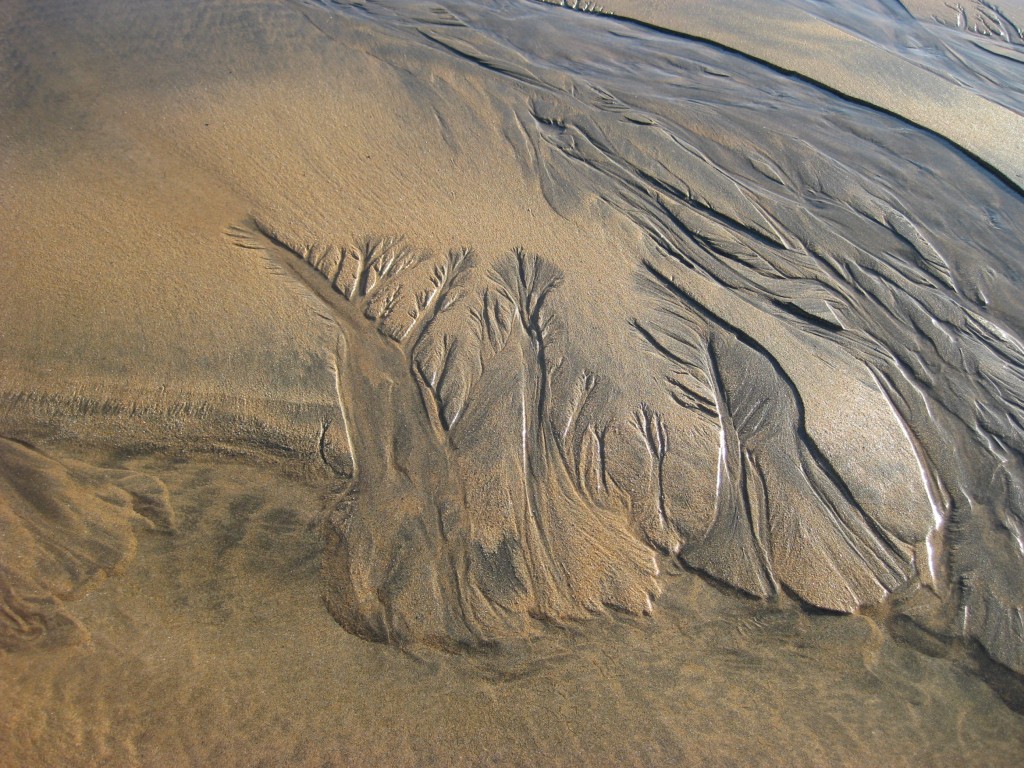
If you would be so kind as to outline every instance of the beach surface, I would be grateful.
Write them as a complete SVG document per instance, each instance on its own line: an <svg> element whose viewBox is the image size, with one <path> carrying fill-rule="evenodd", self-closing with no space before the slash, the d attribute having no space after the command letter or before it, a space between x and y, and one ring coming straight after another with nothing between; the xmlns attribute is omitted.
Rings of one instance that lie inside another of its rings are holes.
<svg viewBox="0 0 1024 768"><path fill-rule="evenodd" d="M0 765L582 765L1019 765L1024 757L1024 51L1024 4L897 2L618 0L573 8L529 0L415 2L11 0L0 11Z"/></svg>

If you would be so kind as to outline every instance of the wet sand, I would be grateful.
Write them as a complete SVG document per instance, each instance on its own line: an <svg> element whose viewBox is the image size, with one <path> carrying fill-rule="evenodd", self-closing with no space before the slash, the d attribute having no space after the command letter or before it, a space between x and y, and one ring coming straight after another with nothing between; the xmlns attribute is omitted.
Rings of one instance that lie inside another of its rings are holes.
<svg viewBox="0 0 1024 768"><path fill-rule="evenodd" d="M6 472L43 478L0 499L7 545L16 527L31 558L4 556L6 596L0 669L0 763L14 765L921 765L1017 765L1024 756L1024 300L1020 58L1024 40L977 27L989 6L974 4L959 18L942 4L873 2L855 12L832 3L605 3L619 18L531 2L64 2L42 6L12 1L0 13L0 147L0 433ZM1009 2L1000 19L1024 18Z"/></svg>
<svg viewBox="0 0 1024 768"><path fill-rule="evenodd" d="M1024 14L1018 3L964 4L966 34L957 28L956 4L878 0L851 9L838 2L804 2L797 0L766 4L744 0L721 3L638 0L612 0L599 6L611 13L721 44L788 72L796 73L851 98L876 106L945 137L1001 173L1019 189L1024 182L1024 129L1019 88L1019 36L1015 22L1008 23L1006 40L983 24L971 40L970 31L990 8L1019 20ZM979 65L969 54L981 44L991 48ZM999 61L1004 52L1013 62Z"/></svg>
<svg viewBox="0 0 1024 768"><path fill-rule="evenodd" d="M269 467L198 460L173 462L152 458L126 461L123 465L163 477L177 505L178 534L141 534L134 566L72 605L92 637L84 646L7 655L2 659L3 741L6 765L510 765L538 762L556 765L917 765L926 764L1014 765L1020 757L1020 718L963 663L932 657L890 639L876 617L813 616L738 600L685 572L670 575L655 619L594 621L566 627L530 643L493 653L453 655L422 648L403 651L354 638L332 621L319 600L318 499L306 484ZM111 464L111 457L91 456L93 463Z"/></svg>

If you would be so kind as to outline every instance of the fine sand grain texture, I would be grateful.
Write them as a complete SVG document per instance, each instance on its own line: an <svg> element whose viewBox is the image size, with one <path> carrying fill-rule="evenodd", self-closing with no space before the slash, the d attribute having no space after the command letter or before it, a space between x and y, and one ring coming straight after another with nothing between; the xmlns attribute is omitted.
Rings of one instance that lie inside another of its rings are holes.
<svg viewBox="0 0 1024 768"><path fill-rule="evenodd" d="M1020 4L900 2L618 2L565 6L532 1L68 0L47 4L11 1L0 12L0 765L1019 765L1024 757L1024 42Z"/></svg>

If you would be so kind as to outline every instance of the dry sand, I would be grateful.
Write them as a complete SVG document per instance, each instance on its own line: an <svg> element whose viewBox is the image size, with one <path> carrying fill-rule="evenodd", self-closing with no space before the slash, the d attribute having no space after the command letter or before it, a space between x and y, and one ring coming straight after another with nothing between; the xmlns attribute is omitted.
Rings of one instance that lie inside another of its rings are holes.
<svg viewBox="0 0 1024 768"><path fill-rule="evenodd" d="M604 3L624 19L525 2L103 2L5 3L0 19L0 436L4 496L0 502L4 642L0 665L0 765L735 765L1018 765L1024 755L1024 386L1022 40L1011 22L1000 39L984 4L956 11L923 3L728 2ZM1009 2L999 19L1024 19Z"/></svg>

